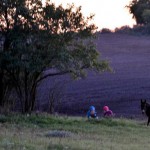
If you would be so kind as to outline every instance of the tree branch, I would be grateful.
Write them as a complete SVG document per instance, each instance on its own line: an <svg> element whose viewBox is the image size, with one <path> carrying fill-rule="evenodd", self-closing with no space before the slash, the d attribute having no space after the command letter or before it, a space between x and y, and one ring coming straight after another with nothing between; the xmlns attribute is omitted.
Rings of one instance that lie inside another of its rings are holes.
<svg viewBox="0 0 150 150"><path fill-rule="evenodd" d="M36 84L43 80L43 79L47 79L45 78L55 76L61 75L68 74L66 73L71 73L72 71L71 70L67 70L67 71L58 72L54 73L50 73L43 76L36 81ZM90 68L86 65L85 65L81 67L80 70L86 69Z"/></svg>
<svg viewBox="0 0 150 150"><path fill-rule="evenodd" d="M60 72L47 74L38 79L36 83L38 83L42 80L47 78L48 77L56 76L61 75L68 74L66 73L71 73L71 71L62 71L64 72Z"/></svg>

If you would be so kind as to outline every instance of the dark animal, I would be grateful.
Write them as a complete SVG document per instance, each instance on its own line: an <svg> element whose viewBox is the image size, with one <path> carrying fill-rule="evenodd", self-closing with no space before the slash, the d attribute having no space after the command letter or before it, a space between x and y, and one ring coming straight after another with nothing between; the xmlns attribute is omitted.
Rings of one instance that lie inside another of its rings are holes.
<svg viewBox="0 0 150 150"><path fill-rule="evenodd" d="M142 114L145 114L145 112L148 118L147 127L149 125L150 119L150 104L145 101L147 100L142 100L141 98L141 106Z"/></svg>

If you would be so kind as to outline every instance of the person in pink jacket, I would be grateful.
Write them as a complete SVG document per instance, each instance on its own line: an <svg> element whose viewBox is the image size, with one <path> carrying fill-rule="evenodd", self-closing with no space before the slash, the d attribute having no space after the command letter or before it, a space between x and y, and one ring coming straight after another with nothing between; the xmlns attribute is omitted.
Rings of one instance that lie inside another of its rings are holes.
<svg viewBox="0 0 150 150"><path fill-rule="evenodd" d="M104 117L113 117L114 115L114 113L110 110L108 106L104 106L103 109L103 113Z"/></svg>

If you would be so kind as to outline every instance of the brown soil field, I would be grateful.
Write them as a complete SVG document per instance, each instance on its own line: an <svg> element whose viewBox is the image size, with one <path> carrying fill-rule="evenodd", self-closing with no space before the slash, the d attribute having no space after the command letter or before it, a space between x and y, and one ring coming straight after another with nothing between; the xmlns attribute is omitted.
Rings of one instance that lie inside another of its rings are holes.
<svg viewBox="0 0 150 150"><path fill-rule="evenodd" d="M97 74L90 71L86 79L76 80L72 80L67 76L57 77L57 83L63 84L63 97L61 105L57 106L56 109L59 113L70 115L76 115L85 116L88 109L90 105L95 105L98 115L101 116L102 114L102 109L104 105L108 105L113 112L118 116L129 117L141 117L140 104L140 99L150 99L150 36L137 36L122 34L100 34L96 41L97 47L101 54L101 57L109 61L111 67L113 68L114 72L110 73L106 72L101 74ZM54 83L55 78L51 78L44 81L40 86L38 92L38 99L37 104L38 108L44 110L48 110L48 97L50 88Z"/></svg>

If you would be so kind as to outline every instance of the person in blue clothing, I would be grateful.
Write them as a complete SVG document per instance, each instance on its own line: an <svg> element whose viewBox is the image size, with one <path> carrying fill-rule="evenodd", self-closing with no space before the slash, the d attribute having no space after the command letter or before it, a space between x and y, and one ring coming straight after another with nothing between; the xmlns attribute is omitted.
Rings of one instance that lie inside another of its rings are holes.
<svg viewBox="0 0 150 150"><path fill-rule="evenodd" d="M93 118L94 118L98 119L95 107L94 106L90 106L89 111L88 110L87 115L88 119Z"/></svg>

